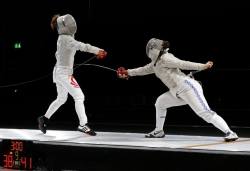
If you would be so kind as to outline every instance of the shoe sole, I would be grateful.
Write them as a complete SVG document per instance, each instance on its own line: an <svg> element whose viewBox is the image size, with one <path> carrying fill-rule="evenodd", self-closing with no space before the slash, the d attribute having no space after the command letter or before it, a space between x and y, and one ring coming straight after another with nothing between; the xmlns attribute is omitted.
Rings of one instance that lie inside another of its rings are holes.
<svg viewBox="0 0 250 171"><path fill-rule="evenodd" d="M155 136L149 136L145 135L145 138L164 138L165 136L165 135L157 137Z"/></svg>
<svg viewBox="0 0 250 171"><path fill-rule="evenodd" d="M238 138L225 139L223 140L226 142L230 142L235 141L239 138L237 137Z"/></svg>
<svg viewBox="0 0 250 171"><path fill-rule="evenodd" d="M97 134L96 133L92 134L91 134L87 132L85 132L79 129L77 129L78 131L91 136L96 136Z"/></svg>

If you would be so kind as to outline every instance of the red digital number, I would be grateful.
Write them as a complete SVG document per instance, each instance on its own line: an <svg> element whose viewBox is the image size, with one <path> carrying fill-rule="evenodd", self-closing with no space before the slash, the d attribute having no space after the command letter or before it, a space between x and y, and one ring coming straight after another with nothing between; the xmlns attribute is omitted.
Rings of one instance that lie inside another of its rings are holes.
<svg viewBox="0 0 250 171"><path fill-rule="evenodd" d="M23 164L23 168L25 168L26 170L27 166L27 161L26 157L21 157L21 161L20 159L21 163L22 166Z"/></svg>
<svg viewBox="0 0 250 171"><path fill-rule="evenodd" d="M23 142L17 141L11 141L11 150L14 151L21 151L19 152L23 151Z"/></svg>
<svg viewBox="0 0 250 171"><path fill-rule="evenodd" d="M32 169L32 157L21 157L20 161L21 163L22 168L27 169Z"/></svg>
<svg viewBox="0 0 250 171"><path fill-rule="evenodd" d="M12 168L13 166L13 156L11 155L4 155L4 159L3 163L4 161L4 166L2 167L7 168Z"/></svg>
<svg viewBox="0 0 250 171"><path fill-rule="evenodd" d="M32 157L30 157L29 168L30 169L32 169Z"/></svg>

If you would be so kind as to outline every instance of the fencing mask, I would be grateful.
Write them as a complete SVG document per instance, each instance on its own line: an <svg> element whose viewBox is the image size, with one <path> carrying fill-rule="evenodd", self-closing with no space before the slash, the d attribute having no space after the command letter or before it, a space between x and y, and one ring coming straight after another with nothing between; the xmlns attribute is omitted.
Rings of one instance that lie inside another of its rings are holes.
<svg viewBox="0 0 250 171"><path fill-rule="evenodd" d="M167 51L167 47L168 49L170 45L168 41L164 41L159 39L153 38L151 38L148 42L146 46L146 53L147 55L150 59L155 61L158 58L163 54L166 49Z"/></svg>
<svg viewBox="0 0 250 171"><path fill-rule="evenodd" d="M72 15L68 14L61 16L57 18L57 29L59 34L61 34L72 35L72 36L76 33L77 27L75 20Z"/></svg>

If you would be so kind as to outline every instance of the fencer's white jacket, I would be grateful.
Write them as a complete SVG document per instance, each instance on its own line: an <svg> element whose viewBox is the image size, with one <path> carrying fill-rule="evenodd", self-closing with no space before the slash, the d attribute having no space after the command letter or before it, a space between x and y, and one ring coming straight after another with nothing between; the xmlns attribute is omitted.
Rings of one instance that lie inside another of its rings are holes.
<svg viewBox="0 0 250 171"><path fill-rule="evenodd" d="M157 57L151 58L152 62L142 67L137 68L133 69L128 69L128 75L131 76L141 76L154 73L169 89L171 93L175 96L176 96L176 92L180 89L181 84L185 79L189 79L191 78L181 71L182 70L204 70L206 66L205 64L181 60L176 57L172 54L166 51L160 58L157 62L155 66L154 65L156 58Z"/></svg>
<svg viewBox="0 0 250 171"><path fill-rule="evenodd" d="M76 40L70 35L59 35L57 42L57 50L55 55L57 61L54 69L54 73L59 74L71 75L73 74L74 58L76 51L80 50L81 51L97 54L101 49L98 48L89 44L86 44L82 42Z"/></svg>

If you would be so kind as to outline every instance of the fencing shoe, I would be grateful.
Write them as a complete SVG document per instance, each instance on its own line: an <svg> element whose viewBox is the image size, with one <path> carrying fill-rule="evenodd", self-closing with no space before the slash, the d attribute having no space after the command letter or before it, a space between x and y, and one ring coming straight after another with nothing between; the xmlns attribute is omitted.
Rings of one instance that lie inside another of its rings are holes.
<svg viewBox="0 0 250 171"><path fill-rule="evenodd" d="M159 130L157 131L155 130L145 135L146 138L161 138L165 137L165 134L163 130Z"/></svg>
<svg viewBox="0 0 250 171"><path fill-rule="evenodd" d="M86 124L83 126L79 125L77 130L86 134L91 135L89 136L94 136L97 134Z"/></svg>
<svg viewBox="0 0 250 171"><path fill-rule="evenodd" d="M227 142L229 142L237 140L238 138L237 134L235 132L229 131L228 133L227 131L225 138L224 136L224 141Z"/></svg>
<svg viewBox="0 0 250 171"><path fill-rule="evenodd" d="M49 122L49 119L44 116L40 116L39 118L38 116L38 128L45 134L46 134L48 122Z"/></svg>

